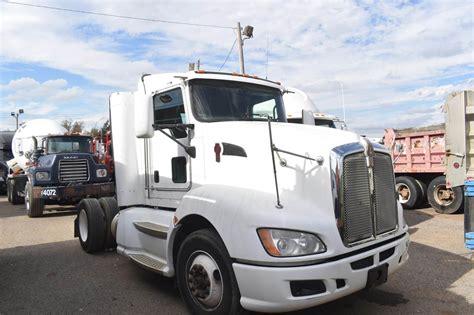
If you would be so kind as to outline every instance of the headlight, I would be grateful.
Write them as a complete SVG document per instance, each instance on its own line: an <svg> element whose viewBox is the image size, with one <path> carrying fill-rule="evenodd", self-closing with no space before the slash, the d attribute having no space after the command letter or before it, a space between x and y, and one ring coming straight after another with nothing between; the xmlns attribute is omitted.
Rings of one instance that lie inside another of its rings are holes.
<svg viewBox="0 0 474 315"><path fill-rule="evenodd" d="M97 169L96 172L97 177L99 178L106 177L107 175L107 170L105 169Z"/></svg>
<svg viewBox="0 0 474 315"><path fill-rule="evenodd" d="M309 233L294 231L275 229L258 229L257 231L261 241L265 249L269 255L277 257L285 257L309 255L311 254L322 253L326 251L326 246L317 236Z"/></svg>
<svg viewBox="0 0 474 315"><path fill-rule="evenodd" d="M48 172L36 172L35 176L36 180L41 181L45 181L50 180L50 173Z"/></svg>

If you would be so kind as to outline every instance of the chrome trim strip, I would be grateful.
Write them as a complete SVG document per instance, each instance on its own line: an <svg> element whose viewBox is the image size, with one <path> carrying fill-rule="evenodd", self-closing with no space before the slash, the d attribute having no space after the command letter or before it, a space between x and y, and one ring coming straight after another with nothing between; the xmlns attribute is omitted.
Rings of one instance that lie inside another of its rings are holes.
<svg viewBox="0 0 474 315"><path fill-rule="evenodd" d="M167 237L168 231L168 227L150 222L133 222L133 224L137 230L149 235L152 236L162 239L166 239Z"/></svg>

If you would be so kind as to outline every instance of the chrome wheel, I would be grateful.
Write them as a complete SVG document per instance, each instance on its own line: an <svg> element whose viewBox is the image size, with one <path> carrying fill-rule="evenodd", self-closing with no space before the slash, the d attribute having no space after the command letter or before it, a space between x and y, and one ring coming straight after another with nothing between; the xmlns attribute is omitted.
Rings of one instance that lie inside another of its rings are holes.
<svg viewBox="0 0 474 315"><path fill-rule="evenodd" d="M80 237L82 242L86 242L88 238L88 220L86 212L84 209L81 209L79 215L79 231Z"/></svg>
<svg viewBox="0 0 474 315"><path fill-rule="evenodd" d="M201 251L196 251L190 256L186 265L187 275L187 285L188 289L196 303L200 305L205 309L210 311L216 309L220 304L223 298L224 290L223 291L222 274L217 264L214 260L208 253Z"/></svg>

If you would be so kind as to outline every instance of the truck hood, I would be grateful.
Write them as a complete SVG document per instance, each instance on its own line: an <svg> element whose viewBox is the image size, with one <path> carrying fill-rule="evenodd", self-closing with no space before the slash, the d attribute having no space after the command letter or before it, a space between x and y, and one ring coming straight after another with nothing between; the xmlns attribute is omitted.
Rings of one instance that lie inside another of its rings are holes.
<svg viewBox="0 0 474 315"><path fill-rule="evenodd" d="M205 183L234 186L275 194L275 181L271 150L269 129L268 122L240 122L222 122L197 125L195 132L195 137L190 144L196 145L197 157L193 163L203 163ZM277 177L279 189L282 198L313 198L318 194L327 199L331 194L329 156L332 148L348 143L360 142L360 137L354 133L322 127L294 124L271 122L273 143L276 148L302 156L300 157L282 152L274 153ZM322 165L311 159L322 160Z"/></svg>

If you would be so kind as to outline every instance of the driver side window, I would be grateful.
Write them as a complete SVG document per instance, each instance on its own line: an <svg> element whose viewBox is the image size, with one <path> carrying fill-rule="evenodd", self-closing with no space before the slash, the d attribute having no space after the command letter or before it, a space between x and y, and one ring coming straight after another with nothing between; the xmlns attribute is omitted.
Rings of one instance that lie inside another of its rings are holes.
<svg viewBox="0 0 474 315"><path fill-rule="evenodd" d="M157 94L153 97L154 115L154 124L177 124L186 123L186 115L184 110L184 106L182 92L180 88L175 89L171 90Z"/></svg>

